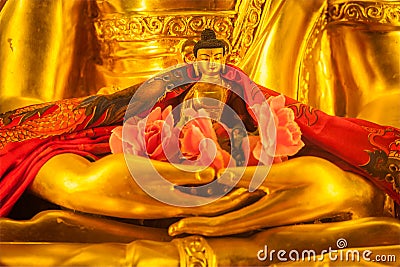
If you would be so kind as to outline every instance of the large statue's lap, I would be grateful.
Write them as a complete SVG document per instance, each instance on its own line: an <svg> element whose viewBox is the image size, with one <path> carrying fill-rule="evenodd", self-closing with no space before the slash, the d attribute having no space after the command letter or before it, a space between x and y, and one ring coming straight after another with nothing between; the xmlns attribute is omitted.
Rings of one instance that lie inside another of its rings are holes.
<svg viewBox="0 0 400 267"><path fill-rule="evenodd" d="M93 163L75 154L61 154L54 157L44 164L31 186L31 191L43 198L67 208L84 212L123 218L148 219L158 218L183 217L194 215L220 215L218 220L222 223L227 220L231 226L218 225L208 226L192 220L198 220L202 218L184 219L179 226L190 232L214 235L217 231L221 236L226 231L243 232L264 227L289 224L329 217L344 216L343 219L383 215L384 194L362 177L342 170L326 160L314 157L300 157L273 165L260 190L250 193L247 190L256 167L247 167L237 186L239 188L219 200L205 206L190 208L172 206L158 201L148 195L138 186L128 170L123 154L111 154ZM152 161L162 176L174 183L181 185L190 184L204 184L210 182L215 174L209 168L201 172L202 180L198 180L199 174L179 171L168 163ZM239 168L232 168L225 170L235 175L242 170ZM144 166L140 159L136 157L138 169ZM229 211L243 205L247 206L236 212ZM241 220L247 227L235 227ZM215 228L211 232L205 228ZM259 200L252 204L255 199Z"/></svg>

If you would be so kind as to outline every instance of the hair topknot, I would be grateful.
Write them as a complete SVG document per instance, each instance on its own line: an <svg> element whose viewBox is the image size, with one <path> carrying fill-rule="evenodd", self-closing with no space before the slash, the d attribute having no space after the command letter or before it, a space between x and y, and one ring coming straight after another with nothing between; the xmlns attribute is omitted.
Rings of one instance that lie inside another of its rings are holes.
<svg viewBox="0 0 400 267"><path fill-rule="evenodd" d="M210 29L204 29L201 34L201 38L194 46L193 52L195 57L197 57L197 53L199 49L206 48L223 48L223 52L225 55L226 49L226 44L223 40L219 39L216 38L216 35L214 31Z"/></svg>
<svg viewBox="0 0 400 267"><path fill-rule="evenodd" d="M210 29L204 29L201 34L201 40L207 41L208 40L214 40L216 39L216 35L214 31Z"/></svg>

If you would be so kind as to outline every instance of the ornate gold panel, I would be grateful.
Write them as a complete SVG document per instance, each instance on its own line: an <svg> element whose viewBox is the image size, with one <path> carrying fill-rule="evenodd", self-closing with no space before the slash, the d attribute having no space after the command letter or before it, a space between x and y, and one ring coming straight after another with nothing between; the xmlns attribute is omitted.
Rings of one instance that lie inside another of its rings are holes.
<svg viewBox="0 0 400 267"><path fill-rule="evenodd" d="M333 3L328 10L328 18L329 22L356 22L373 23L386 24L394 26L400 26L400 2L396 1L388 2L351 1L341 2L337 1L337 3Z"/></svg>
<svg viewBox="0 0 400 267"><path fill-rule="evenodd" d="M122 74L132 84L132 79L125 76L135 77L136 80L144 79L165 68L183 62L181 51L186 40L198 40L201 33L205 28L211 28L217 33L218 37L223 39L227 42L230 52L229 63L236 64L241 60L253 42L255 33L261 17L265 0L236 0L233 5L224 5L233 8L217 12L211 10L205 11L198 8L194 3L190 10L179 10L169 11L157 9L127 12L123 13L117 12L107 13L113 10L118 10L118 7L110 8L111 1L98 1L99 14L94 20L97 37L100 43L103 64L97 68L106 68L98 71L110 76L105 78L107 86L117 76ZM107 8L104 7L107 2Z"/></svg>

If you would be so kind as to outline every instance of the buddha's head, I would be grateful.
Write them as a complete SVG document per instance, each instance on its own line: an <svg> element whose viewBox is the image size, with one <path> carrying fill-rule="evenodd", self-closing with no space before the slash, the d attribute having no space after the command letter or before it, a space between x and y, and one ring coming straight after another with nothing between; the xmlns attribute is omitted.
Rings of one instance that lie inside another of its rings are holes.
<svg viewBox="0 0 400 267"><path fill-rule="evenodd" d="M195 45L193 51L195 58L195 62L194 66L195 68L196 74L201 73L202 75L213 76L220 75L221 71L223 71L226 58L226 43L222 40L216 38L215 32L209 29L205 29L201 34L201 38Z"/></svg>

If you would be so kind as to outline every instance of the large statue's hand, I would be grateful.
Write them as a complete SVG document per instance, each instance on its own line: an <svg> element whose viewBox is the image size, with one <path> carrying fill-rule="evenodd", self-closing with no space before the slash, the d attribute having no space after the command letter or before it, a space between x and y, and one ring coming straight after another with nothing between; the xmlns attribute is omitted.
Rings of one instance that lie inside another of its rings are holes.
<svg viewBox="0 0 400 267"><path fill-rule="evenodd" d="M302 157L273 165L261 188L263 188L267 194L254 203L237 210L215 217L197 217L185 218L170 226L169 234L173 236L185 233L212 236L220 236L240 233L263 228L307 222L312 222L317 219L339 216L343 219L371 216L382 216L383 210L384 196L382 192L359 176L342 170L329 162L316 157ZM247 167L238 185L243 188L248 188L255 171L257 167ZM231 168L226 170L225 174L234 176L240 174L243 168ZM268 167L260 167L264 169L267 176Z"/></svg>
<svg viewBox="0 0 400 267"><path fill-rule="evenodd" d="M124 218L147 219L166 218L197 215L209 216L223 213L244 205L265 194L260 191L250 194L244 189L235 190L216 201L206 205L191 208L187 207L173 206L159 201L145 193L132 177L126 165L126 159L123 154L115 154L107 156L95 162L91 163L84 158L75 154L61 154L52 158L44 164L32 184L31 189L34 193L47 200L67 208L84 212ZM145 171L155 168L162 177L177 185L197 185L206 184L214 179L215 174L213 168L208 168L200 172L191 172L181 171L168 163L157 161L146 162L138 157L128 156L128 161L141 171L141 175L149 176L153 173ZM188 195L177 190L172 197L186 199ZM157 190L157 184L152 186Z"/></svg>

